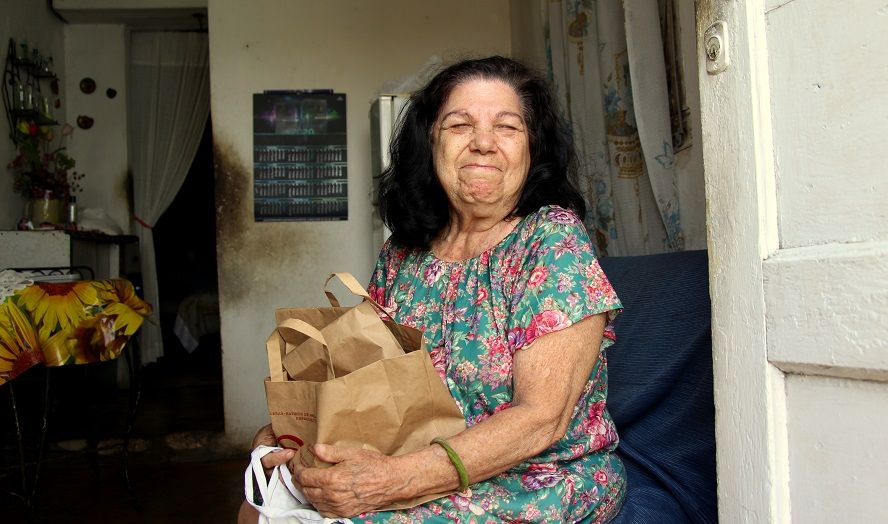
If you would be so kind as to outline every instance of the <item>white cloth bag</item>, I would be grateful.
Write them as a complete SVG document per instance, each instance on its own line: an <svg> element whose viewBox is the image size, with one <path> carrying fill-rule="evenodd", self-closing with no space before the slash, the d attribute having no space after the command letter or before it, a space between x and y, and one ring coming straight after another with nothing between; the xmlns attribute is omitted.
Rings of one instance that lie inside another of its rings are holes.
<svg viewBox="0 0 888 524"><path fill-rule="evenodd" d="M261 458L271 452L283 449L279 447L259 446L251 452L251 461L245 472L245 497L248 503L260 513L259 524L331 524L335 523L348 524L352 523L351 519L343 518L332 519L323 517L308 503L301 491L293 484L290 472L285 465L276 466L266 484L264 469L261 463ZM256 505L254 498L254 478L262 499L262 505Z"/></svg>

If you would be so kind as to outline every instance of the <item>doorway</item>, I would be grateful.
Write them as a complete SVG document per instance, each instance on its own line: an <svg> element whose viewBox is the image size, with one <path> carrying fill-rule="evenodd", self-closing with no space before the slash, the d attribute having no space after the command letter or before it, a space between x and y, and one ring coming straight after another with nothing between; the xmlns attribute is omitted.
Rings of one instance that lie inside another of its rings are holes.
<svg viewBox="0 0 888 524"><path fill-rule="evenodd" d="M199 146L186 178L172 203L155 224L154 233L160 302L158 306L165 354L155 363L145 367L146 412L140 414L143 432L165 434L193 431L220 432L224 429L216 251L212 125L209 117Z"/></svg>

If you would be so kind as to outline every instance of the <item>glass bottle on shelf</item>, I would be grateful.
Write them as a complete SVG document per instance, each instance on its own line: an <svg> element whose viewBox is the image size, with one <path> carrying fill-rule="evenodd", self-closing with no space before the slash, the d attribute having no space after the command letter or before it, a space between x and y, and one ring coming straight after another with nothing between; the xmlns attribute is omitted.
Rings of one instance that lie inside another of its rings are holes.
<svg viewBox="0 0 888 524"><path fill-rule="evenodd" d="M20 79L21 78L15 77L13 87L14 94L13 97L13 108L16 110L21 111L25 109L25 103L26 97L25 92L25 88Z"/></svg>
<svg viewBox="0 0 888 524"><path fill-rule="evenodd" d="M23 110L29 111L36 109L35 102L35 95L34 88L33 84L29 81L24 88L24 97Z"/></svg>
<svg viewBox="0 0 888 524"><path fill-rule="evenodd" d="M67 223L71 229L76 229L77 217L77 211L76 196L72 195L69 198L67 205L66 214Z"/></svg>
<svg viewBox="0 0 888 524"><path fill-rule="evenodd" d="M40 113L51 121L53 117L52 112L52 105L50 101L49 97L41 94L39 98L40 100Z"/></svg>

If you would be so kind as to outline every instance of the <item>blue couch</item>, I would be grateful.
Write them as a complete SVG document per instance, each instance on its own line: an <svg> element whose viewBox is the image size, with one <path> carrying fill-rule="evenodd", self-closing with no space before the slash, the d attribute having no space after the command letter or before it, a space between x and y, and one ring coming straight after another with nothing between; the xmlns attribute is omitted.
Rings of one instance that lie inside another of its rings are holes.
<svg viewBox="0 0 888 524"><path fill-rule="evenodd" d="M608 350L609 382L609 408L621 438L618 450L627 468L628 490L624 506L614 522L618 524L641 523L717 523L713 393L707 251L689 251L669 254L629 257L604 257L601 264L626 309L616 320L617 343Z"/></svg>

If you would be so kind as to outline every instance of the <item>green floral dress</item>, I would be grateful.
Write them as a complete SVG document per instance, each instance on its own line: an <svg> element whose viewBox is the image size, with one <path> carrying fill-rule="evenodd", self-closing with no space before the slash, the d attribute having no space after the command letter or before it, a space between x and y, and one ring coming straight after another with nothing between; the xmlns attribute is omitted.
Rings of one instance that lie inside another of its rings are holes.
<svg viewBox="0 0 888 524"><path fill-rule="evenodd" d="M597 361L580 398L565 437L539 455L488 480L471 485L466 491L436 500L408 510L370 513L351 519L356 522L570 522L582 520L605 522L616 514L622 503L625 485L623 464L614 453L619 438L606 407L607 387L606 349L615 340L611 322L622 306L599 265L583 224L573 212L559 207L545 207L523 218L513 231L496 246L474 258L456 262L442 261L429 252L401 249L389 243L383 249L368 289L373 297L391 311L398 322L423 330L435 368L445 381L470 427L509 407L512 399L512 362L515 351L532 351L535 338L562 329L592 315L608 311L608 321Z"/></svg>

